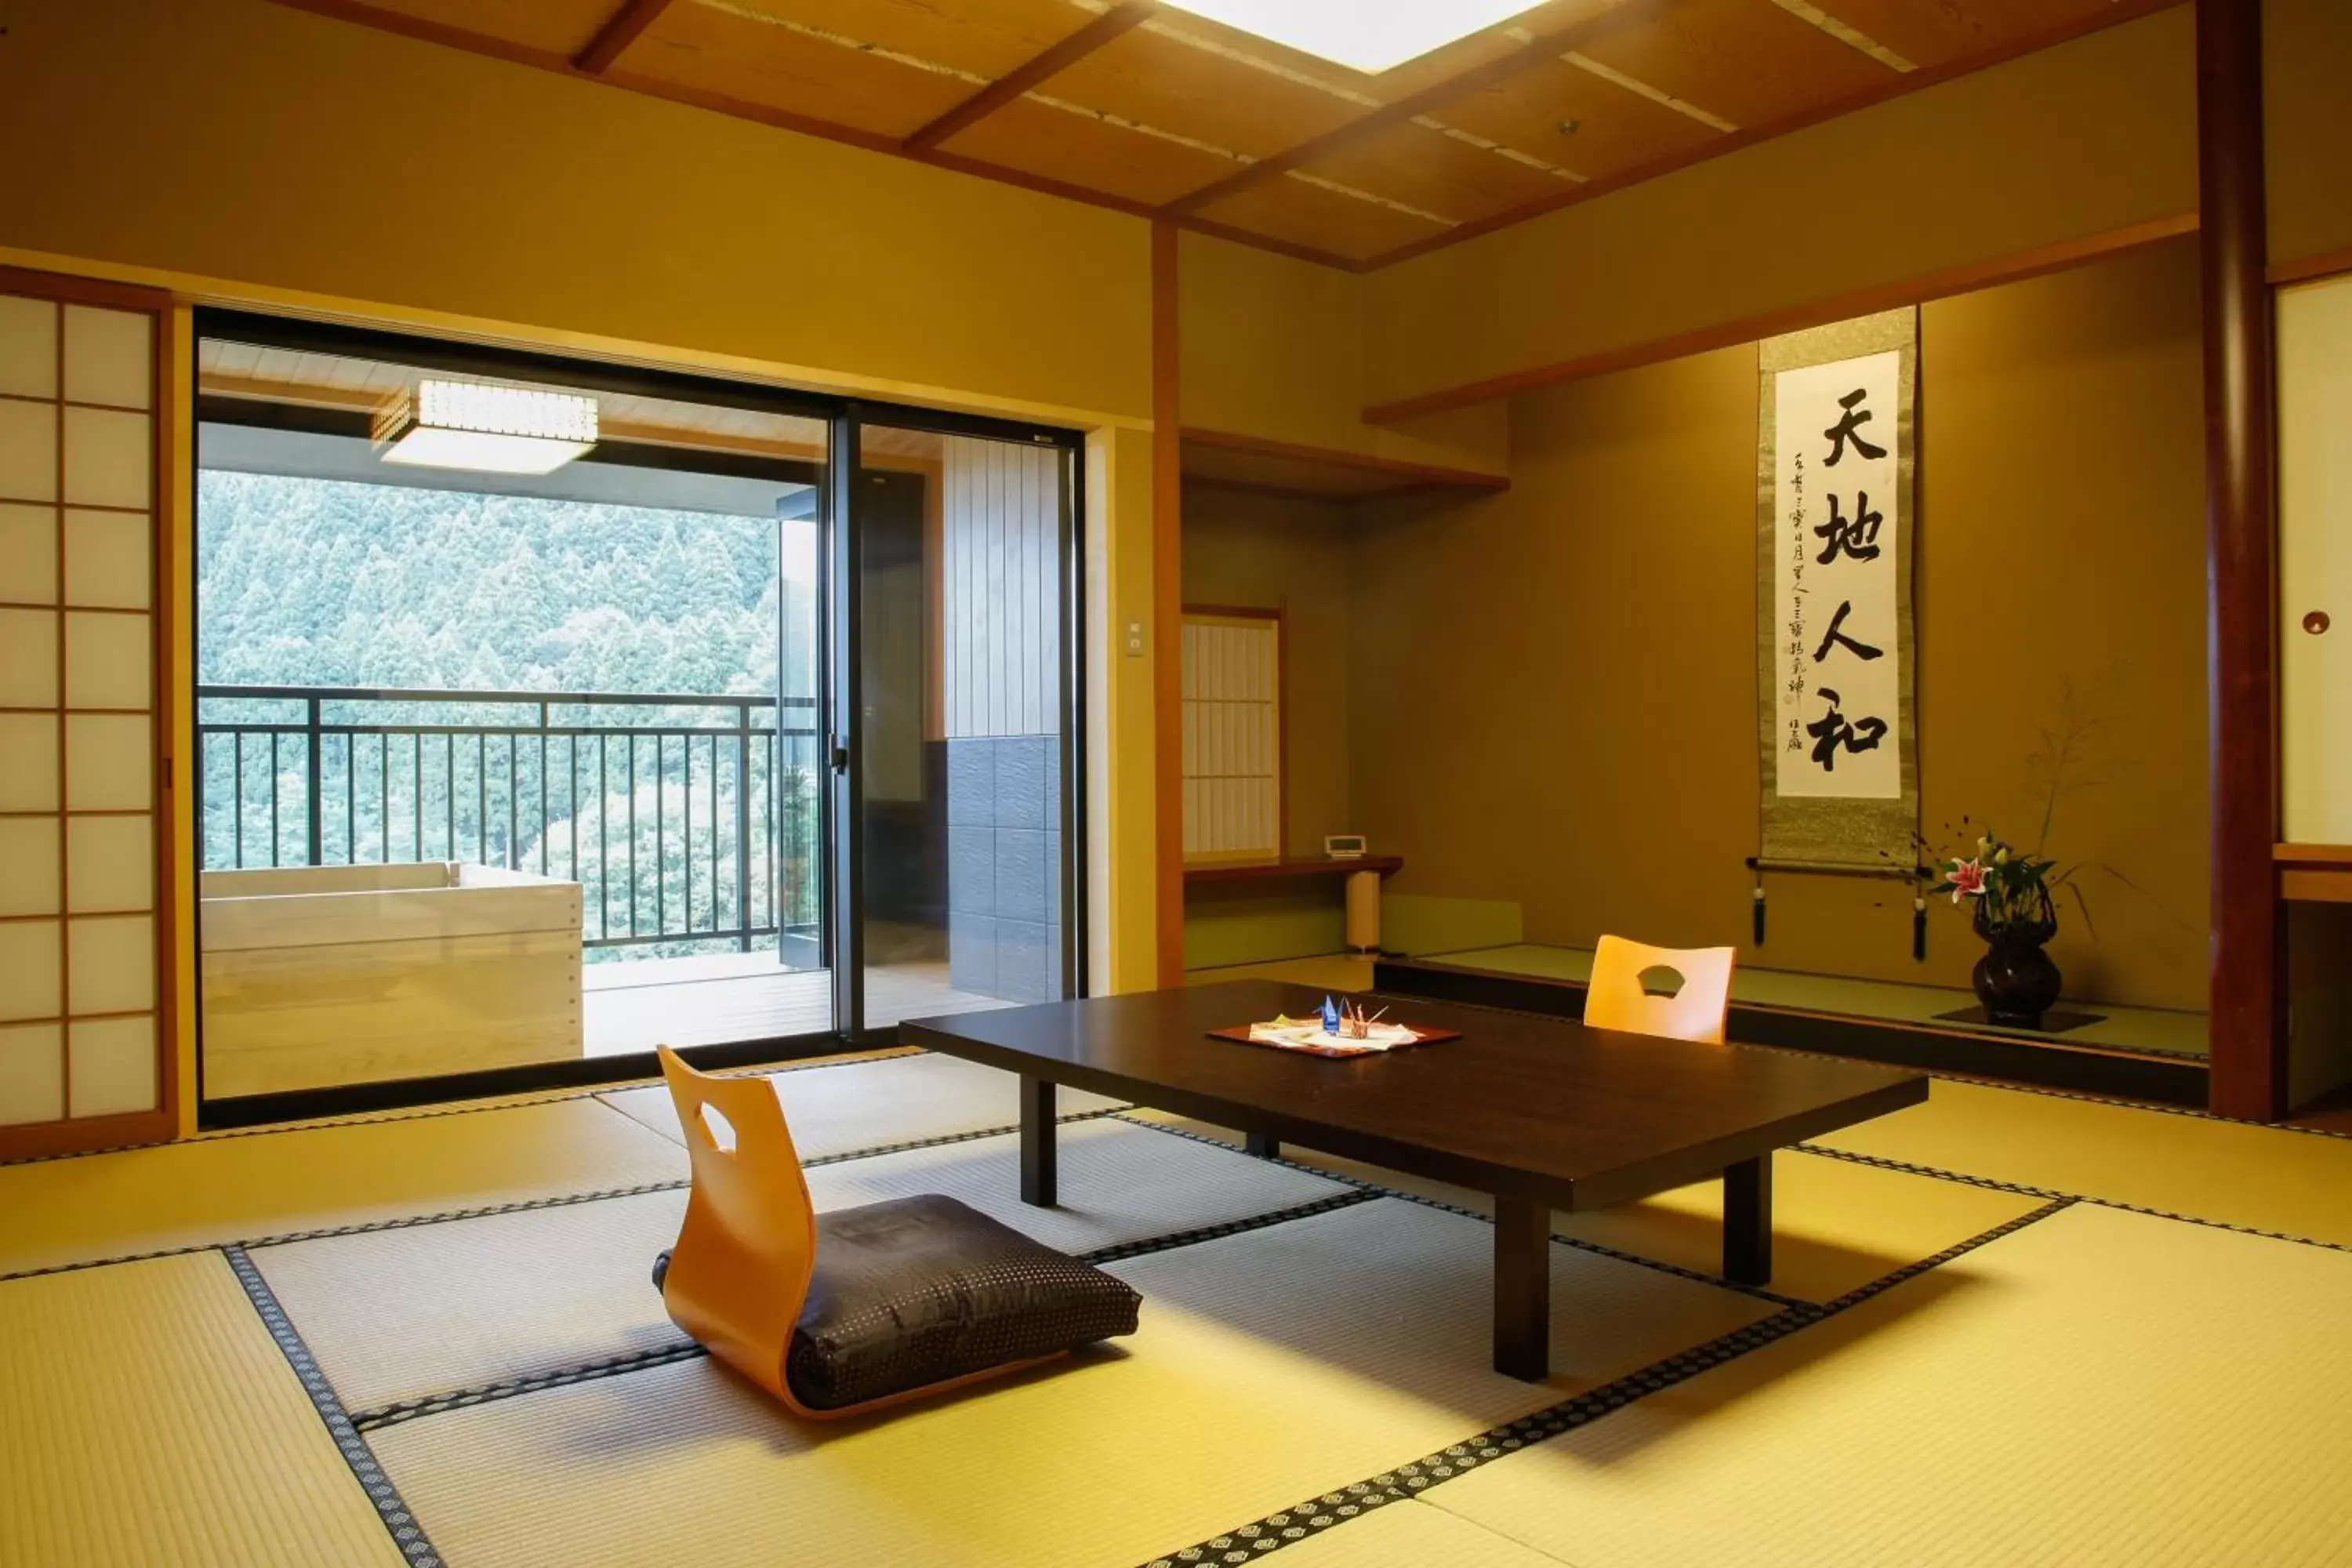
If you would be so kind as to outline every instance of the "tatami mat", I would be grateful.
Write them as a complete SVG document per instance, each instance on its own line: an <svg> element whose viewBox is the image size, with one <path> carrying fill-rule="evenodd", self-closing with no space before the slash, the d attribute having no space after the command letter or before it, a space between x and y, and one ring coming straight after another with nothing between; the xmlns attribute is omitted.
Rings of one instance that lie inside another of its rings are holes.
<svg viewBox="0 0 2352 1568"><path fill-rule="evenodd" d="M1422 1494L1429 1503L1583 1568L1664 1568L1696 1563L1829 1568L2019 1565L2305 1568L2352 1563L2352 1256L2081 1205L2029 1226L1853 1310L1529 1451L1507 1457Z"/></svg>
<svg viewBox="0 0 2352 1568"><path fill-rule="evenodd" d="M687 1194L682 1190L255 1249L251 1255L347 1407L354 1411L685 1342L648 1280L654 1255L676 1241ZM1010 1135L822 1166L808 1173L813 1198L821 1210L924 1193L947 1194L1066 1251L1083 1252L1273 1213L1349 1191L1331 1182L1111 1120L1059 1129L1062 1207L1039 1210L1018 1200L1018 1140Z"/></svg>
<svg viewBox="0 0 2352 1568"><path fill-rule="evenodd" d="M63 1160L0 1168L0 1273L111 1257L683 1178L688 1166L681 1149L591 1098L457 1115L348 1125L139 1149L97 1158Z"/></svg>
<svg viewBox="0 0 2352 1568"><path fill-rule="evenodd" d="M1802 1300L1826 1302L2040 1207L2042 1200L1783 1151L1774 1159L1773 1290ZM1558 1232L1710 1274L1720 1270L1722 1253L1722 1183L1712 1180L1668 1192L1632 1205L1557 1217Z"/></svg>
<svg viewBox="0 0 2352 1568"><path fill-rule="evenodd" d="M1938 1081L1928 1102L1819 1140L1824 1146L2235 1225L2352 1245L2352 1140L1964 1083Z"/></svg>
<svg viewBox="0 0 2352 1568"><path fill-rule="evenodd" d="M1338 993L1369 992L1374 984L1374 959L1347 954L1326 955L1187 971L1185 981L1188 985L1208 985L1251 979L1264 979L1319 987Z"/></svg>
<svg viewBox="0 0 2352 1568"><path fill-rule="evenodd" d="M798 1151L803 1161L861 1149L1009 1126L1019 1121L1017 1076L941 1054L923 1053L836 1068L772 1074ZM656 1087L610 1092L602 1097L609 1105L674 1142L682 1140L677 1114L666 1089ZM1065 1088L1057 1097L1060 1114L1112 1109L1121 1102Z"/></svg>
<svg viewBox="0 0 2352 1568"><path fill-rule="evenodd" d="M1390 1503L1283 1549L1282 1568L1556 1568L1558 1561L1433 1507L1411 1500ZM1231 1537L1231 1548L1250 1551L1263 1536L1287 1537L1291 1524L1269 1522L1248 1534Z"/></svg>
<svg viewBox="0 0 2352 1568"><path fill-rule="evenodd" d="M1942 1015L1978 1005L1969 990L1757 967L1740 967L1733 977L1732 1002L1857 1018L1923 1025L1950 1024ZM2199 1057L2209 1055L2209 1018L2200 1012L2069 1002L2069 1006L2086 1010L2096 1021L2065 1032L2060 1042ZM1509 975L1584 984L1590 976L1593 952L1588 949L1525 943L1501 947L1417 955L1436 963ZM2031 1041L2047 1040L2049 1037L1983 1024L1970 1024L1969 1029Z"/></svg>
<svg viewBox="0 0 2352 1568"><path fill-rule="evenodd" d="M228 1265L215 1252L0 1284L0 1563L52 1568L86 1564L220 1565L224 1568L316 1568L321 1564L400 1564L404 1559Z"/></svg>
<svg viewBox="0 0 2352 1568"><path fill-rule="evenodd" d="M706 1360L683 1363L425 1417L375 1433L376 1450L443 1552L467 1565L686 1562L711 1564L1114 1564L1138 1562L1351 1481L1753 1320L1768 1308L1749 1299L1568 1248L1554 1248L1556 1381L1549 1388L1521 1384L1488 1370L1488 1226L1396 1199L1379 1202L1113 1265L1146 1296L1141 1332L1115 1347L940 1404L831 1427L796 1422Z"/></svg>
<svg viewBox="0 0 2352 1568"><path fill-rule="evenodd" d="M2042 1200L1784 1151L1775 1157L1774 1291L1800 1300L1825 1302L2041 1206ZM1555 1232L1712 1276L1721 1270L1721 1183L1709 1180L1614 1209L1554 1215ZM1491 1195L1312 1151L1285 1147L1286 1159L1485 1213L1492 1211ZM1232 1132L1158 1112L1137 1111L1134 1117L1225 1141L1235 1139Z"/></svg>

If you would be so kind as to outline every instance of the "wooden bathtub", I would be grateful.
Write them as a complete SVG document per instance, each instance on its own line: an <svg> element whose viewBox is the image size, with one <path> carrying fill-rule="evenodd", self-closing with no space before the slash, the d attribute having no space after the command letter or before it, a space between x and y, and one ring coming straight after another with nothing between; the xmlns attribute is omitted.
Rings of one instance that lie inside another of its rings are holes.
<svg viewBox="0 0 2352 1568"><path fill-rule="evenodd" d="M208 871L200 876L204 1087L208 1099L481 1070L577 1058L583 1054L581 960L582 890L577 883L458 862Z"/></svg>

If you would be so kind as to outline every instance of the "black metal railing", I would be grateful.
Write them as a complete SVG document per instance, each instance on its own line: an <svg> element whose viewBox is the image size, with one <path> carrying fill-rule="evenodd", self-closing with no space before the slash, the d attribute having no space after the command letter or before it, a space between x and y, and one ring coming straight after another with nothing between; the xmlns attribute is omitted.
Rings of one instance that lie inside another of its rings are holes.
<svg viewBox="0 0 2352 1568"><path fill-rule="evenodd" d="M818 756L814 698L202 685L196 689L202 862L205 868L467 860L580 881L583 891L583 942L591 947L729 942L748 951L757 940L813 929L818 919Z"/></svg>

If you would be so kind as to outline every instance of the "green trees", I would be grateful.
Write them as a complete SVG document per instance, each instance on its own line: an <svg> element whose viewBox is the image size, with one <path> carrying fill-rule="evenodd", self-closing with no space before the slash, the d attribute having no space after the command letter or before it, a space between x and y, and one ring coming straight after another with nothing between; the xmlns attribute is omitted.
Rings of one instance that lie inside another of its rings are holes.
<svg viewBox="0 0 2352 1568"><path fill-rule="evenodd" d="M780 529L813 530L806 522L204 469L198 475L197 561L200 682L455 689L480 685L530 690L740 692L774 689ZM782 591L813 589L805 578Z"/></svg>
<svg viewBox="0 0 2352 1568"><path fill-rule="evenodd" d="M815 619L814 522L199 469L196 541L198 684L729 696L814 696ZM566 741L553 742L544 811L538 741L491 734L488 739L329 734L320 748L321 860L478 858L548 870L592 883L589 936L596 937L598 895L625 909L633 890L618 882L633 795L625 777L565 789ZM775 757L759 743L743 770L725 740L719 764L692 763L696 822L656 811L678 812L688 771L682 744L644 738L636 790L639 879L672 878L639 887L639 933L710 925L713 889L706 878L686 894L683 853L719 857L719 924L735 924L737 794L748 773L754 841L747 853L752 922L767 921L769 861L776 862L775 910L786 925L814 917L814 742L786 737ZM205 864L302 864L309 857L309 738L255 730L204 737ZM327 724L478 726L493 731L537 721L538 705L327 703ZM732 709L574 709L551 715L554 725L714 727L736 722ZM305 701L210 699L200 704L201 723L261 726L303 723ZM790 704L754 712L756 724L813 728L811 710ZM611 823L612 859L588 846L600 816ZM771 777L776 805L774 843L766 842ZM583 847L577 865L567 859L576 831Z"/></svg>

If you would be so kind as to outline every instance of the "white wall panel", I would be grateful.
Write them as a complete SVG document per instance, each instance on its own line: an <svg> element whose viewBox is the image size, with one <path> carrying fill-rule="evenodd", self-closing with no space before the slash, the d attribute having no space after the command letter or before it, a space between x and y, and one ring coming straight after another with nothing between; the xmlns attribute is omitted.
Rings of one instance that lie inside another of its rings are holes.
<svg viewBox="0 0 2352 1568"><path fill-rule="evenodd" d="M978 438L948 437L943 444L942 505L943 687L946 735L951 739L1058 733L1060 678L1059 537L1064 458L1059 450Z"/></svg>
<svg viewBox="0 0 2352 1568"><path fill-rule="evenodd" d="M2277 303L2280 440L2281 723L2284 837L2296 843L2352 844L2352 277L2284 290ZM2329 616L2329 628L2317 636L2304 629L2305 617L2315 611Z"/></svg>

